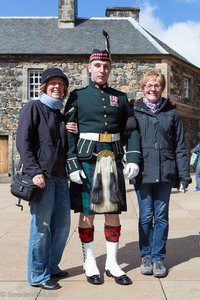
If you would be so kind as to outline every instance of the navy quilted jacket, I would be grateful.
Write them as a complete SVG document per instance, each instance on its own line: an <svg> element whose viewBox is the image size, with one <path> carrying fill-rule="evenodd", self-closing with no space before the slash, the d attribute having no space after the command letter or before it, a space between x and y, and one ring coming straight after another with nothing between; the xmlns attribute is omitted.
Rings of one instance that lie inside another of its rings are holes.
<svg viewBox="0 0 200 300"><path fill-rule="evenodd" d="M136 178L136 182L141 183L149 183L170 182L175 186L175 182L183 180L190 180L188 157L187 156L184 137L183 125L177 110L168 99L163 98L163 101L160 108L156 113L152 113L150 109L144 104L143 99L140 99L135 103L134 108L135 115L137 119L141 136L142 160L139 174ZM167 139L162 133L155 123L159 123L167 134Z"/></svg>

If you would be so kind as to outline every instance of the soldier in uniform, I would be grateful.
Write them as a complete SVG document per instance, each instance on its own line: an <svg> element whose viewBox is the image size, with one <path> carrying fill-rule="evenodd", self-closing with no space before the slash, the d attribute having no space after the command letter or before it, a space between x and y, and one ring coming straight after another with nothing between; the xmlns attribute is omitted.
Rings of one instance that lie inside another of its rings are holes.
<svg viewBox="0 0 200 300"><path fill-rule="evenodd" d="M135 177L139 171L140 150L139 133L136 127L133 114L133 110L129 109L128 100L126 94L108 86L107 82L111 71L111 58L109 48L108 34L104 32L107 43L107 49L103 50L94 49L89 59L88 70L91 75L91 79L89 85L83 88L74 90L70 95L65 108L69 121L77 122L79 130L78 137L71 133L67 133L68 139L68 158L67 162L70 179L70 188L71 204L74 211L80 213L79 226L79 236L82 244L84 263L83 267L86 275L87 281L92 284L102 284L99 270L96 264L93 245L94 233L94 218L96 214L105 214L105 220L104 232L106 243L107 257L105 267L106 275L113 278L117 284L125 285L132 284L131 280L119 266L117 262L117 251L121 228L119 214L127 209L126 204L125 186L123 170L124 144L125 146L124 131L127 118L132 119L129 137L126 142L126 157L127 163L125 170L128 179Z"/></svg>

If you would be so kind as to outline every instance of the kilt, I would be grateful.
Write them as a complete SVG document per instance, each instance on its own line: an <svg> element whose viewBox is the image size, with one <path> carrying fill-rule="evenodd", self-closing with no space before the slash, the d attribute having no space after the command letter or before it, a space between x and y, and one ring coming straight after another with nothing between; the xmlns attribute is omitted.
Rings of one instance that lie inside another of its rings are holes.
<svg viewBox="0 0 200 300"><path fill-rule="evenodd" d="M90 209L90 194L92 187L94 174L96 163L96 156L93 156L91 160L80 161L82 168L86 175L86 179L82 179L83 184L77 184L73 182L70 182L70 193L71 209L73 209L75 213L80 212L86 215L99 214ZM120 201L117 207L117 211L113 212L109 212L109 214L118 214L122 212L127 210L125 184L123 172L123 164L121 160L116 160L118 185L120 192ZM105 143L97 143L94 153L98 153L102 150L112 150L111 144Z"/></svg>

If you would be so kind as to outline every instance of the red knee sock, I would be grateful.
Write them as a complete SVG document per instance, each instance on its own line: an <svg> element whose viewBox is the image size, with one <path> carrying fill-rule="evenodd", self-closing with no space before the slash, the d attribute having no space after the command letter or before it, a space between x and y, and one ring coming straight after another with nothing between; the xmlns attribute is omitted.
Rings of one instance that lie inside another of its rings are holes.
<svg viewBox="0 0 200 300"><path fill-rule="evenodd" d="M79 237L82 243L89 243L93 241L94 239L94 226L91 228L82 228L80 227L78 228L79 232Z"/></svg>
<svg viewBox="0 0 200 300"><path fill-rule="evenodd" d="M121 228L121 224L120 226L114 226L116 227L105 225L104 229L104 233L105 237L108 242L118 242L119 240Z"/></svg>

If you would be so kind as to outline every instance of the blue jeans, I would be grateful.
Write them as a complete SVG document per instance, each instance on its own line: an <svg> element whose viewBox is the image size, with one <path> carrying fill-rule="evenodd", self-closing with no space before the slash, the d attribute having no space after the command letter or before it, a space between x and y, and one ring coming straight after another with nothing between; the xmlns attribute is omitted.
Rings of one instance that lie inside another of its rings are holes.
<svg viewBox="0 0 200 300"><path fill-rule="evenodd" d="M68 183L66 178L59 179L54 177L46 180L46 188L40 203L30 203L30 210L32 217L30 229L30 233L28 255L28 283L34 285L50 279L51 275L61 272L58 266L60 262L70 230L70 202L68 188Z"/></svg>
<svg viewBox="0 0 200 300"><path fill-rule="evenodd" d="M150 256L153 262L154 261L165 258L166 250L166 245L168 234L168 220L169 202L172 185L168 183L155 183L151 184L136 184L135 186L136 194L138 199L139 211L139 244L142 257L146 256Z"/></svg>
<svg viewBox="0 0 200 300"><path fill-rule="evenodd" d="M196 168L196 187L195 191L198 191L199 193L200 189L200 154L199 154L197 163Z"/></svg>

